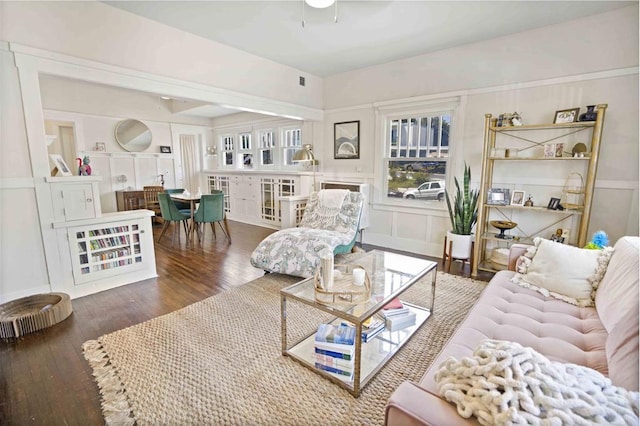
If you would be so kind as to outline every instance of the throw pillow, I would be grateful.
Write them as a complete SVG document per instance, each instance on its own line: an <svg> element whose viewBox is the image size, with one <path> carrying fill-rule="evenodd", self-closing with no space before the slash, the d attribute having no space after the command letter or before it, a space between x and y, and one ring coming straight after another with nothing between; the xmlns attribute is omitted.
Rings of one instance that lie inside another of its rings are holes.
<svg viewBox="0 0 640 426"><path fill-rule="evenodd" d="M518 273L512 278L512 282L522 286L536 290L546 296L550 296L579 306L593 306L595 291L606 270L612 251L609 247L602 250L593 250L583 249L536 237L534 241L535 246L526 253L526 257L518 262Z"/></svg>

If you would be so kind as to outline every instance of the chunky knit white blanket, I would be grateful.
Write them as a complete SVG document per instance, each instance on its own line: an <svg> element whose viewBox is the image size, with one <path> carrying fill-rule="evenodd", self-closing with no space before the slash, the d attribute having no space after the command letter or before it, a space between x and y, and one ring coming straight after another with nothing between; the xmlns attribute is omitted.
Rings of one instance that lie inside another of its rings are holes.
<svg viewBox="0 0 640 426"><path fill-rule="evenodd" d="M612 385L611 381L597 371L582 366L551 361L531 348L524 347L515 342L484 340L475 350L472 357L465 357L459 361L452 357L444 362L435 376L440 394L447 400L456 404L458 413L465 418L475 416L482 425L517 425L521 424L542 425L589 425L593 424L638 425L638 392L632 392Z"/></svg>

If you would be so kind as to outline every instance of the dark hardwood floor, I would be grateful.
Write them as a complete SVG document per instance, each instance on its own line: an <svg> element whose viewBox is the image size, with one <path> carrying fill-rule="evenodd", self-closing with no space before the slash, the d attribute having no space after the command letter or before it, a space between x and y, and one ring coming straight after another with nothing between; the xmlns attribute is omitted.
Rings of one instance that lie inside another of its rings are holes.
<svg viewBox="0 0 640 426"><path fill-rule="evenodd" d="M81 345L86 341L176 310L225 290L233 283L250 281L263 275L263 272L252 267L249 262L250 253L262 239L273 231L265 228L229 221L232 243L228 243L220 231L216 241L208 228L204 243L193 249L186 247L184 232L177 238L172 239L171 229L155 248L158 277L72 300L74 313L69 318L53 327L14 340L0 341L0 425L98 425L103 424L98 389L91 375L91 369L83 357ZM460 261L452 266L451 273L458 275L462 273L468 274L468 264L463 272ZM157 239L161 226L156 225L153 229ZM366 250L377 248L365 245Z"/></svg>

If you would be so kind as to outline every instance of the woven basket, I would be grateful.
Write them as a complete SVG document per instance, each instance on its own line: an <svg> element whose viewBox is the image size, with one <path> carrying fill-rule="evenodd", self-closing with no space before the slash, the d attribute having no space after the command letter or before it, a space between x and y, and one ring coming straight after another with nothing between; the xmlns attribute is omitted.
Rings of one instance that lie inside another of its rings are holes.
<svg viewBox="0 0 640 426"><path fill-rule="evenodd" d="M62 293L49 293L29 296L11 301L0 305L0 338L14 338L52 326L66 319L72 312L72 307L69 295Z"/></svg>

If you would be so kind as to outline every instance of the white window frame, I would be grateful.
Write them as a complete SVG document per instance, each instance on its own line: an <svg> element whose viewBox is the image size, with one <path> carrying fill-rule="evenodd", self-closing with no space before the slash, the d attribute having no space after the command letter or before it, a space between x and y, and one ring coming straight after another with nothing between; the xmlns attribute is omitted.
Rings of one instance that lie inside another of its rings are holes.
<svg viewBox="0 0 640 426"><path fill-rule="evenodd" d="M267 169L271 169L278 166L278 132L272 128L256 129L256 147L257 151L254 163L258 168ZM264 151L271 151L272 163L270 164L264 164L262 155Z"/></svg>
<svg viewBox="0 0 640 426"><path fill-rule="evenodd" d="M219 135L220 145L220 167L226 169L235 168L237 159L236 156L236 147L237 141L236 134L228 133ZM226 160L227 154L231 154L232 164L227 164Z"/></svg>
<svg viewBox="0 0 640 426"><path fill-rule="evenodd" d="M447 114L451 116L448 151L448 156L446 160L446 167L445 188L450 189L457 169L457 164L461 163L462 150L456 147L461 144L464 126L463 122L465 101L464 97L451 97L444 99L440 98L426 99L422 101L384 103L374 104L376 116L376 126L379 130L376 141L378 155L374 168L375 177L378 189L374 194L374 204L382 206L386 205L395 208L401 208L427 210L446 210L446 202L426 200L412 200L401 198L388 197L388 167L389 161L402 161L406 160L429 161L429 158L401 157L390 157L390 150L388 136L390 132L390 124L393 119L409 118L413 117L443 115Z"/></svg>
<svg viewBox="0 0 640 426"><path fill-rule="evenodd" d="M285 126L280 128L280 159L282 168L299 167L296 163L287 164L287 151L293 151L293 153L303 147L303 128L302 124L298 126Z"/></svg>

